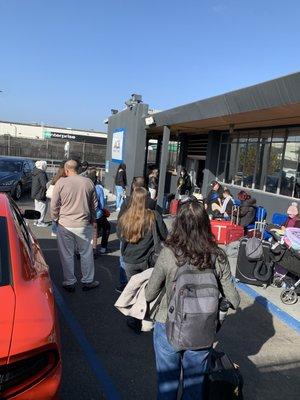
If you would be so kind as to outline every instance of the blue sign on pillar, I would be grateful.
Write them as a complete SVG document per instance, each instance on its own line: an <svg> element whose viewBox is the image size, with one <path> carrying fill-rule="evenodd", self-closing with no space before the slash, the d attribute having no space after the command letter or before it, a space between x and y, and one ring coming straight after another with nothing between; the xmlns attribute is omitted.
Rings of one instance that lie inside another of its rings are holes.
<svg viewBox="0 0 300 400"><path fill-rule="evenodd" d="M119 163L123 161L123 157L124 139L125 129L118 129L113 132L112 143L112 151L111 158L113 162L115 162Z"/></svg>

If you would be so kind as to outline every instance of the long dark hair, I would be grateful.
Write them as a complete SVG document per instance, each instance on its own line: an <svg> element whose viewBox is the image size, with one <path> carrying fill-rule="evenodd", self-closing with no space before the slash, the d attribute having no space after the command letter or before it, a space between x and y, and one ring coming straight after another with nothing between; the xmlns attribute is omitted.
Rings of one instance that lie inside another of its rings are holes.
<svg viewBox="0 0 300 400"><path fill-rule="evenodd" d="M121 165L120 163L117 171L118 173L122 168L125 172L126 170L126 164L125 163L121 163Z"/></svg>
<svg viewBox="0 0 300 400"><path fill-rule="evenodd" d="M222 249L218 247L216 240L211 230L210 221L207 213L203 205L195 200L182 205L181 205L173 226L172 232L166 241L166 245L171 248L176 257L178 266L182 266L187 263L188 263L200 269L203 268L213 268L215 259L218 258L222 261L226 260L226 256Z"/></svg>

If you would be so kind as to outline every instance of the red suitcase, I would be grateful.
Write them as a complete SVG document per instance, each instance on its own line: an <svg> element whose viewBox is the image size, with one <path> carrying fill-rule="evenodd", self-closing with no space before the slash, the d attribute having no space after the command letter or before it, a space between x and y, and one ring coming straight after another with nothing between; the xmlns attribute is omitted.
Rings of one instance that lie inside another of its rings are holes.
<svg viewBox="0 0 300 400"><path fill-rule="evenodd" d="M226 245L234 241L238 240L244 236L244 228L241 226L235 224L231 221L216 220L212 220L211 225L212 231L216 238L218 244L224 244Z"/></svg>
<svg viewBox="0 0 300 400"><path fill-rule="evenodd" d="M170 203L169 211L172 216L176 216L177 214L179 204L179 200L177 199L173 199Z"/></svg>

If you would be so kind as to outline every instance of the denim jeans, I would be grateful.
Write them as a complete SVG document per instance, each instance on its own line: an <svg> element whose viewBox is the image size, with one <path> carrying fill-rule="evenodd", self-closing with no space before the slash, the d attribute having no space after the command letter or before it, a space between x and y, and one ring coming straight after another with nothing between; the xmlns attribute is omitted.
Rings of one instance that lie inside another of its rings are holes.
<svg viewBox="0 0 300 400"><path fill-rule="evenodd" d="M205 377L204 373L208 372L210 365L210 359L211 349L193 351L189 350L183 351L177 351L172 347L167 338L165 324L156 322L154 328L154 335L153 335L158 384L157 389L157 400L176 400L180 383L181 369L183 373L183 382L182 386L183 390L182 400L204 400L204 391Z"/></svg>
<svg viewBox="0 0 300 400"><path fill-rule="evenodd" d="M57 234L58 227L58 223L54 221L52 221L51 229L53 234Z"/></svg>
<svg viewBox="0 0 300 400"><path fill-rule="evenodd" d="M122 256L120 256L119 261L119 281L121 286L125 286L128 282L126 273L125 268L125 264Z"/></svg>
<svg viewBox="0 0 300 400"><path fill-rule="evenodd" d="M117 185L115 186L116 190L116 209L120 209L123 202L123 194L124 190L122 186L117 186Z"/></svg>

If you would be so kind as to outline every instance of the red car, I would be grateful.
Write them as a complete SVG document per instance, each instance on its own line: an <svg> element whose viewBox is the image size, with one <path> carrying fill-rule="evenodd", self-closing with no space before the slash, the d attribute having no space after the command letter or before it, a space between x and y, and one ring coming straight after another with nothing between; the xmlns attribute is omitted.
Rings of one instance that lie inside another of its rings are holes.
<svg viewBox="0 0 300 400"><path fill-rule="evenodd" d="M57 399L61 378L61 363L59 333L53 293L47 265L45 261L40 247L24 219L32 219L37 217L35 211L27 210L22 213L13 201L5 195L0 193L0 398L20 400L40 400Z"/></svg>

